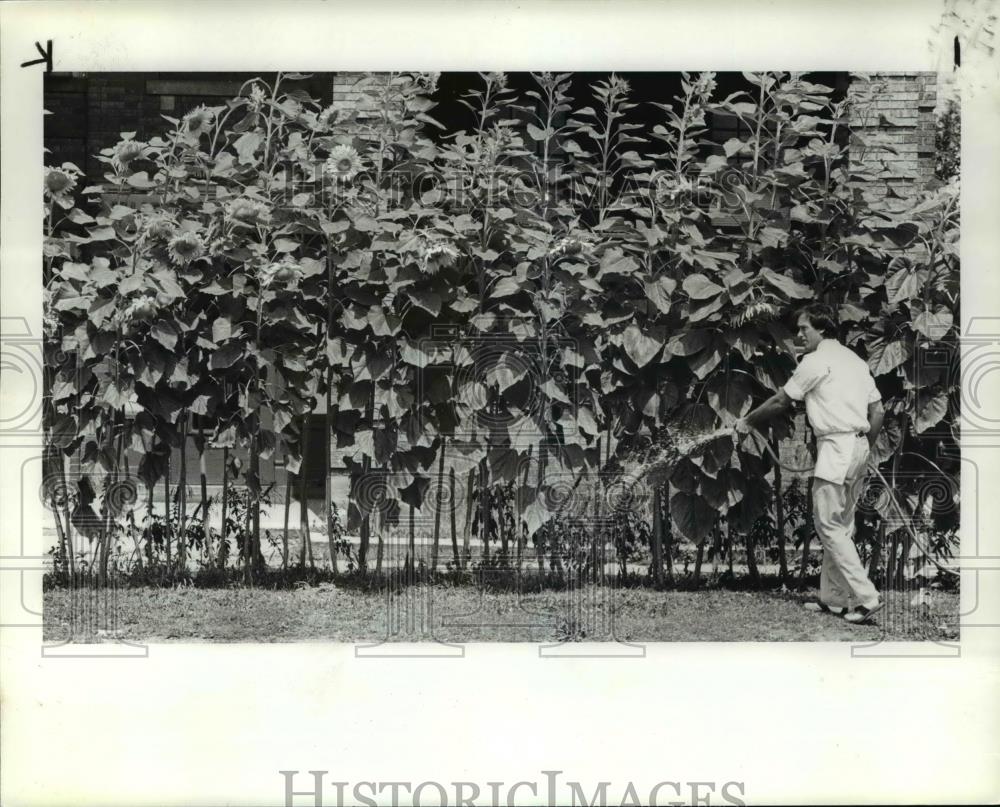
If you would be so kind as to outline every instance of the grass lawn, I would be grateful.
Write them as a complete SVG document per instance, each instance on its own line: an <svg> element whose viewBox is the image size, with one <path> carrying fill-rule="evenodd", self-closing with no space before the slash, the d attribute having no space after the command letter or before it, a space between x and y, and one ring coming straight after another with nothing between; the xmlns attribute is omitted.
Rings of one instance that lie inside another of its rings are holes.
<svg viewBox="0 0 1000 807"><path fill-rule="evenodd" d="M278 642L313 641L348 642L441 640L454 642L653 641L773 641L956 640L958 636L958 593L932 591L929 605L911 606L912 592L890 592L875 625L854 626L835 616L804 611L799 594L711 589L696 591L659 591L643 588L582 588L572 592L550 590L532 593L482 591L473 585L416 586L389 594L325 583L288 590L234 588L123 588L99 597L91 590L50 589L44 593L44 640L90 642L120 639L141 641ZM400 629L390 629L389 616ZM415 628L405 632L411 617Z"/></svg>

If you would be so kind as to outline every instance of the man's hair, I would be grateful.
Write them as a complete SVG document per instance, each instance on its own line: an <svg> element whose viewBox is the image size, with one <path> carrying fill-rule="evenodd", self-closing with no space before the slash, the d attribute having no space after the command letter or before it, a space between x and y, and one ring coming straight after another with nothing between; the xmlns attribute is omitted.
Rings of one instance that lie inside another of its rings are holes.
<svg viewBox="0 0 1000 807"><path fill-rule="evenodd" d="M838 324L836 312L831 307L824 304L815 303L804 307L799 312L799 316L805 315L816 329L826 337L836 338L838 331Z"/></svg>

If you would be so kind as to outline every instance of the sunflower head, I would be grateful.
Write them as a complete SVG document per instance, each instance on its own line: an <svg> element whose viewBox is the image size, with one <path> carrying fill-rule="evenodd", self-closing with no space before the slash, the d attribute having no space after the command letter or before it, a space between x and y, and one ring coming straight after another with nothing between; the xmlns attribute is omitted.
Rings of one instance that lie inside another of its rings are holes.
<svg viewBox="0 0 1000 807"><path fill-rule="evenodd" d="M748 303L741 311L737 313L733 319L733 323L738 327L754 322L763 322L773 319L780 314L780 309L774 304L762 299L757 299Z"/></svg>
<svg viewBox="0 0 1000 807"><path fill-rule="evenodd" d="M487 82L487 84L492 86L495 92L502 92L507 87L507 75L503 72L496 71L481 74L483 79Z"/></svg>
<svg viewBox="0 0 1000 807"><path fill-rule="evenodd" d="M415 75L415 81L418 86L428 93L435 93L440 77L440 72L422 72Z"/></svg>
<svg viewBox="0 0 1000 807"><path fill-rule="evenodd" d="M182 127L184 132L189 135L196 137L208 132L212 124L214 118L213 113L203 105L187 113L182 120Z"/></svg>
<svg viewBox="0 0 1000 807"><path fill-rule="evenodd" d="M45 193L50 196L57 197L62 197L70 195L77 185L78 174L65 166L62 168L52 168L46 167L44 177L45 189Z"/></svg>
<svg viewBox="0 0 1000 807"><path fill-rule="evenodd" d="M317 128L324 130L329 130L340 120L340 112L337 108L330 106L321 111L317 117Z"/></svg>
<svg viewBox="0 0 1000 807"><path fill-rule="evenodd" d="M113 150L112 162L118 168L123 169L136 160L140 159L146 155L146 147L144 143L132 140L126 140L117 144Z"/></svg>
<svg viewBox="0 0 1000 807"><path fill-rule="evenodd" d="M228 206L228 213L231 219L238 225L253 226L266 223L270 218L270 212L265 204L254 199L246 198L239 198L231 202Z"/></svg>
<svg viewBox="0 0 1000 807"><path fill-rule="evenodd" d="M363 165L359 154L352 146L340 145L332 149L324 167L325 172L339 182L348 183L352 181L362 169Z"/></svg>
<svg viewBox="0 0 1000 807"><path fill-rule="evenodd" d="M275 286L285 287L294 286L301 275L301 268L293 262L287 259L280 262L267 265L260 270L260 283L263 288L269 288Z"/></svg>
<svg viewBox="0 0 1000 807"><path fill-rule="evenodd" d="M610 77L609 86L611 93L620 96L627 95L631 89L628 81L614 74Z"/></svg>
<svg viewBox="0 0 1000 807"><path fill-rule="evenodd" d="M185 231L176 235L169 241L168 250L171 260L178 266L186 265L204 254L204 244L201 238L196 233Z"/></svg>
<svg viewBox="0 0 1000 807"><path fill-rule="evenodd" d="M694 85L694 93L706 99L712 95L716 87L715 72L701 72L698 78Z"/></svg>
<svg viewBox="0 0 1000 807"><path fill-rule="evenodd" d="M175 230L175 225L171 220L163 216L152 216L146 222L146 233L148 238L154 240L168 240L173 237Z"/></svg>
<svg viewBox="0 0 1000 807"><path fill-rule="evenodd" d="M120 311L119 321L126 333L134 333L138 323L150 320L156 315L157 309L156 297L154 293L146 292L132 298L125 309Z"/></svg>
<svg viewBox="0 0 1000 807"><path fill-rule="evenodd" d="M266 97L266 93L264 88L260 83L254 82L250 89L250 104L253 109L259 109L263 104Z"/></svg>
<svg viewBox="0 0 1000 807"><path fill-rule="evenodd" d="M230 240L224 237L213 239L208 245L207 250L207 254L212 257L217 257L225 253L225 251Z"/></svg>
<svg viewBox="0 0 1000 807"><path fill-rule="evenodd" d="M114 223L114 228L119 235L129 240L134 239L145 227L145 217L142 213L134 212L117 219Z"/></svg>
<svg viewBox="0 0 1000 807"><path fill-rule="evenodd" d="M549 255L552 257L574 257L579 256L584 253L589 245L580 238L576 237L568 236L557 241L550 250Z"/></svg>
<svg viewBox="0 0 1000 807"><path fill-rule="evenodd" d="M452 245L445 243L435 243L427 247L423 252L423 262L422 269L427 274L436 274L439 269L452 266L458 257L458 252Z"/></svg>

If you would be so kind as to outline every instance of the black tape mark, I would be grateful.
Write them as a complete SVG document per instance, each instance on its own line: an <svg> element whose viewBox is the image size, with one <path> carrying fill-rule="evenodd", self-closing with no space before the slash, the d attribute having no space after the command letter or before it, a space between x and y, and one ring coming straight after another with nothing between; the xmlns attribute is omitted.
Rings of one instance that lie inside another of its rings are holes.
<svg viewBox="0 0 1000 807"><path fill-rule="evenodd" d="M22 68L44 63L46 66L46 72L53 72L53 63L52 40L50 39L46 41L46 46L44 50L38 42L35 42L35 46L41 58L28 61L21 63Z"/></svg>
<svg viewBox="0 0 1000 807"><path fill-rule="evenodd" d="M961 48L958 36L955 36L953 42L953 56L954 68L961 68Z"/></svg>

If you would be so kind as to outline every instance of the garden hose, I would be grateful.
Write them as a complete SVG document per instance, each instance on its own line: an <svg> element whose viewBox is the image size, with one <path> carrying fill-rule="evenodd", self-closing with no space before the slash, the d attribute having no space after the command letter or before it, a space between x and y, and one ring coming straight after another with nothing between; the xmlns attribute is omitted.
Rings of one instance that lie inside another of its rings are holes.
<svg viewBox="0 0 1000 807"><path fill-rule="evenodd" d="M882 482L888 495L889 499L912 540L924 553L926 558L940 571L958 577L960 573L942 565L933 557L933 553L921 542L911 524L912 518L906 515L896 498L893 489L876 465L870 464L869 466ZM765 436L757 428L745 423L749 435L759 437L764 447L775 463L782 468L793 473L803 473L811 471L815 466L797 467L786 464L782 461ZM733 427L732 431L738 442L740 435Z"/></svg>

